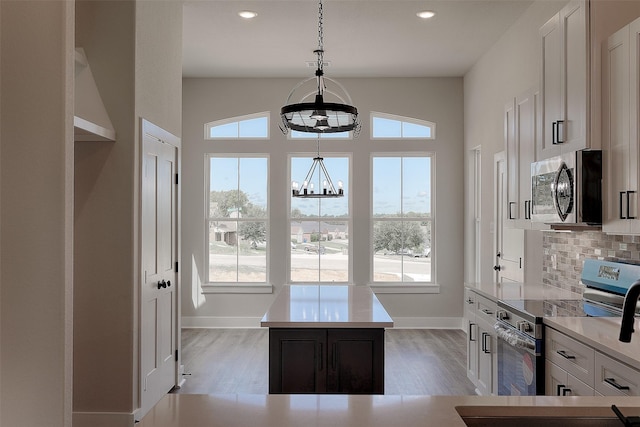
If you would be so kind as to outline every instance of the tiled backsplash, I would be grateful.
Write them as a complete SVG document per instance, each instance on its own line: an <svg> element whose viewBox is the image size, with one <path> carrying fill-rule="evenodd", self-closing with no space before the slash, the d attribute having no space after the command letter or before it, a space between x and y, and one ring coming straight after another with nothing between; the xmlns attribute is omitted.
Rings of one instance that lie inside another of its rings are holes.
<svg viewBox="0 0 640 427"><path fill-rule="evenodd" d="M543 269L542 278L544 283L557 287L581 293L584 287L579 283L584 258L588 258L605 259L603 260L640 264L640 236L618 235L609 235L601 232L589 231L556 232L543 231Z"/></svg>

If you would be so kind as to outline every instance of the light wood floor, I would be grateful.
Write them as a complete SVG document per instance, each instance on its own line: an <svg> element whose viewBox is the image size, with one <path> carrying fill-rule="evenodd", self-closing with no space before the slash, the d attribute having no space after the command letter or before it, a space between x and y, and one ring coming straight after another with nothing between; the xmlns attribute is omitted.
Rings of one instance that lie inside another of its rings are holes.
<svg viewBox="0 0 640 427"><path fill-rule="evenodd" d="M197 394L229 393L234 394L268 394L268 329L182 329L182 362L185 366L186 382L176 393ZM394 395L474 395L474 387L466 376L466 335L461 330L426 330L390 329L385 332L385 394Z"/></svg>

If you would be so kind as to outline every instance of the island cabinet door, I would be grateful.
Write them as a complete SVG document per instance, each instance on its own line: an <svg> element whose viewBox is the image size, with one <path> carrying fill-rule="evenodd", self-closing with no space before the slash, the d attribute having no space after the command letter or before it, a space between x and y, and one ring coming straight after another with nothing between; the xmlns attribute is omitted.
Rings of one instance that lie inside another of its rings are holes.
<svg viewBox="0 0 640 427"><path fill-rule="evenodd" d="M384 394L384 329L364 329L329 329L328 334L328 350L327 391L331 393L366 394Z"/></svg>
<svg viewBox="0 0 640 427"><path fill-rule="evenodd" d="M270 328L269 351L269 393L326 393L326 361L327 335L325 329L286 329Z"/></svg>

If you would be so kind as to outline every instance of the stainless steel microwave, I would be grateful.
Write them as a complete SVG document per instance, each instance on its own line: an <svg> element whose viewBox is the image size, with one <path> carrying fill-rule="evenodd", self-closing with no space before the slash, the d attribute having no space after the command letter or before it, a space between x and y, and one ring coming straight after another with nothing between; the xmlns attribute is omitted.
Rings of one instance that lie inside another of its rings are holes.
<svg viewBox="0 0 640 427"><path fill-rule="evenodd" d="M598 150L582 150L568 153L555 157L532 163L531 172L532 197L531 202L531 220L535 222L571 224L597 225L602 223L602 152Z"/></svg>

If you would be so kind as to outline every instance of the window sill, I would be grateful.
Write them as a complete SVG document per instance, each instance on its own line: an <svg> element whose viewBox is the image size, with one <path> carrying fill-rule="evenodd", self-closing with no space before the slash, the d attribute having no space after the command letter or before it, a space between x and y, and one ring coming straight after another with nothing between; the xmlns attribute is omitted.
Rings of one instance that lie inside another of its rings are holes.
<svg viewBox="0 0 640 427"><path fill-rule="evenodd" d="M248 284L244 283L240 284L202 284L202 294L223 294L221 293L229 294L266 294L273 293L273 286L269 284Z"/></svg>
<svg viewBox="0 0 640 427"><path fill-rule="evenodd" d="M371 284L369 285L373 292L377 294L440 294L440 285L434 283L412 284L398 284L386 283L384 284Z"/></svg>

